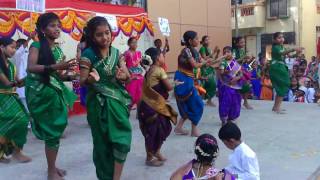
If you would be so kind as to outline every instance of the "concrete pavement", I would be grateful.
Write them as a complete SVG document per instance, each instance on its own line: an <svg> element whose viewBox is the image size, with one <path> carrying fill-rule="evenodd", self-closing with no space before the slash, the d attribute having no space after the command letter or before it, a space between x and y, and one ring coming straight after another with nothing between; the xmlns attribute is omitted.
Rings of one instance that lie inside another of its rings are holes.
<svg viewBox="0 0 320 180"><path fill-rule="evenodd" d="M261 175L261 180L305 180L309 178L315 180L320 174L320 145L319 141L320 133L320 106L313 104L283 104L287 111L287 115L277 115L271 112L272 102L254 101L250 101L256 110L243 110L238 123L242 131L244 141L257 153L260 165ZM163 154L169 159L163 167L155 168L144 166L145 155L144 148L144 141L138 126L138 121L134 119L136 118L134 111L131 115L131 121L133 128L133 135L132 150L130 153L124 169L123 180L167 180L172 172L181 165L189 161L194 157L193 152L193 145L196 138L177 136L172 133L163 146ZM92 161L92 143L90 129L87 124L85 116L71 118L66 133L66 138L62 139L58 160L58 166L69 171L66 180L96 180L94 165ZM43 142L39 141L30 132L28 136L28 141L24 148L25 152L33 158L33 162L26 164L19 164L15 162L8 164L0 164L0 180L42 180L46 179L46 162ZM220 122L218 117L217 108L206 107L204 115L199 127L202 133L212 133L216 138L220 126ZM215 166L222 168L227 165L229 152L220 140L219 145L221 151ZM188 121L186 128L190 129L190 124ZM172 104L176 107L173 100Z"/></svg>

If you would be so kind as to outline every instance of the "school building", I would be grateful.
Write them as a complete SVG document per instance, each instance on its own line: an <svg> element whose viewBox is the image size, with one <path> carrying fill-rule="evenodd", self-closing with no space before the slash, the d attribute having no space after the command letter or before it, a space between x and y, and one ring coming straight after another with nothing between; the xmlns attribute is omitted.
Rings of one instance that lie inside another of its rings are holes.
<svg viewBox="0 0 320 180"><path fill-rule="evenodd" d="M166 59L170 72L174 72L177 68L177 58L182 48L181 43L180 43L184 32L188 30L193 30L199 33L199 40L204 35L210 36L211 44L211 48L218 46L222 48L227 45L231 45L232 34L231 36L230 8L231 6L230 1L226 0L149 0L147 3L147 10L149 17L155 26L155 38L161 38L164 42L164 38L159 30L158 23L158 17L163 17L169 19L171 33L169 39L171 51L167 54Z"/></svg>
<svg viewBox="0 0 320 180"><path fill-rule="evenodd" d="M249 53L256 56L260 52L269 59L270 59L272 40L272 34L279 31L284 33L286 41L285 44L288 46L300 46L306 48L305 53L307 59L310 60L311 56L319 55L320 45L320 0L240 0L237 11L239 35L245 37L247 45L246 48ZM235 36L235 6L232 4L231 11L231 20L233 32L233 36Z"/></svg>

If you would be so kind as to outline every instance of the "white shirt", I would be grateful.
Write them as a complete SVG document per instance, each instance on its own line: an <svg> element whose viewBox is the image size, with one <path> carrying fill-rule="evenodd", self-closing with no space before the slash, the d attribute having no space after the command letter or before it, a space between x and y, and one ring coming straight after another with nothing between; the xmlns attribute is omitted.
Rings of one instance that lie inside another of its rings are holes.
<svg viewBox="0 0 320 180"><path fill-rule="evenodd" d="M26 77L27 75L26 69L27 69L28 54L29 54L27 46L26 49L22 44L21 47L18 49L13 57L13 63L15 64L17 72L17 75L18 79L22 79ZM17 88L17 92L20 98L25 98L25 88L23 87L21 88Z"/></svg>
<svg viewBox="0 0 320 180"><path fill-rule="evenodd" d="M287 58L285 59L286 65L287 65L289 70L292 70L296 59L294 58Z"/></svg>
<svg viewBox="0 0 320 180"><path fill-rule="evenodd" d="M239 146L235 148L233 153L229 156L229 166L224 169L228 170L231 173L236 175L238 176L237 180L260 180L260 173L258 161L257 157L254 151L247 145L243 142L239 145Z"/></svg>

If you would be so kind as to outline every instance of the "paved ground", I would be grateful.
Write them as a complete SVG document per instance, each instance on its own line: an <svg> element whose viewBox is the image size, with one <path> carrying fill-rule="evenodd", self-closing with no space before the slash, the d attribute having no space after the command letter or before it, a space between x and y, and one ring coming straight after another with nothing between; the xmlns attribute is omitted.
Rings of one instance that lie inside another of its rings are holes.
<svg viewBox="0 0 320 180"><path fill-rule="evenodd" d="M255 108L254 111L243 110L239 121L239 125L243 133L243 138L256 152L258 156L261 170L261 180L305 180L311 177L310 180L320 179L320 145L319 141L320 129L320 107L313 104L309 105L303 104L285 104L288 114L286 115L276 115L270 112L271 102L251 101ZM163 152L169 159L165 166L158 168L152 168L144 166L144 161L145 155L143 138L138 127L138 121L134 118L136 114L132 113L131 120L134 129L133 136L132 150L128 157L123 176L123 180L165 180L169 179L170 175L177 167L193 158L193 144L196 139L189 137L183 137L172 134L164 144ZM92 144L90 130L87 125L85 117L75 117L70 119L70 123L66 132L66 138L62 140L58 161L58 165L68 171L67 180L95 180L95 170L91 158ZM44 147L42 142L35 139L33 135L29 132L28 142L25 146L25 152L33 158L33 162L26 164L19 164L12 161L9 165L0 164L0 180L44 180L46 177L46 162L44 154ZM220 125L216 108L206 107L204 117L200 124L200 128L202 132L210 133L216 136ZM216 163L217 167L224 167L227 163L227 159L229 152L220 141L220 155ZM186 127L189 128L189 122Z"/></svg>

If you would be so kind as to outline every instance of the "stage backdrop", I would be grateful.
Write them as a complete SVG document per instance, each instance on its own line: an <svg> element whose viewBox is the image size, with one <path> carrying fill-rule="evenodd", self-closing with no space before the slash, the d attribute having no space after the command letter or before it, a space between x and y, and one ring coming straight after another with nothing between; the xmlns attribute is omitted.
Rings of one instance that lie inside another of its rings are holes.
<svg viewBox="0 0 320 180"><path fill-rule="evenodd" d="M114 38L113 45L118 48L123 52L127 49L127 42L128 38L134 36L139 39L138 44L139 50L143 51L153 45L153 41L154 29L152 24L144 10L140 8L129 7L125 6L119 6L101 3L89 2L82 0L65 0L61 1L57 0L58 1L46 1L46 11L55 13L60 17L62 28L61 36L57 41L60 45L68 58L74 58L76 53L76 48L81 38L83 30L88 20L98 14L100 15L107 14L116 16L118 26L117 30L113 32ZM26 11L19 11L15 9L15 2L11 0L5 0L0 3L0 37L6 36L11 37L16 40L20 38L27 38L35 29L35 24L40 14Z"/></svg>

